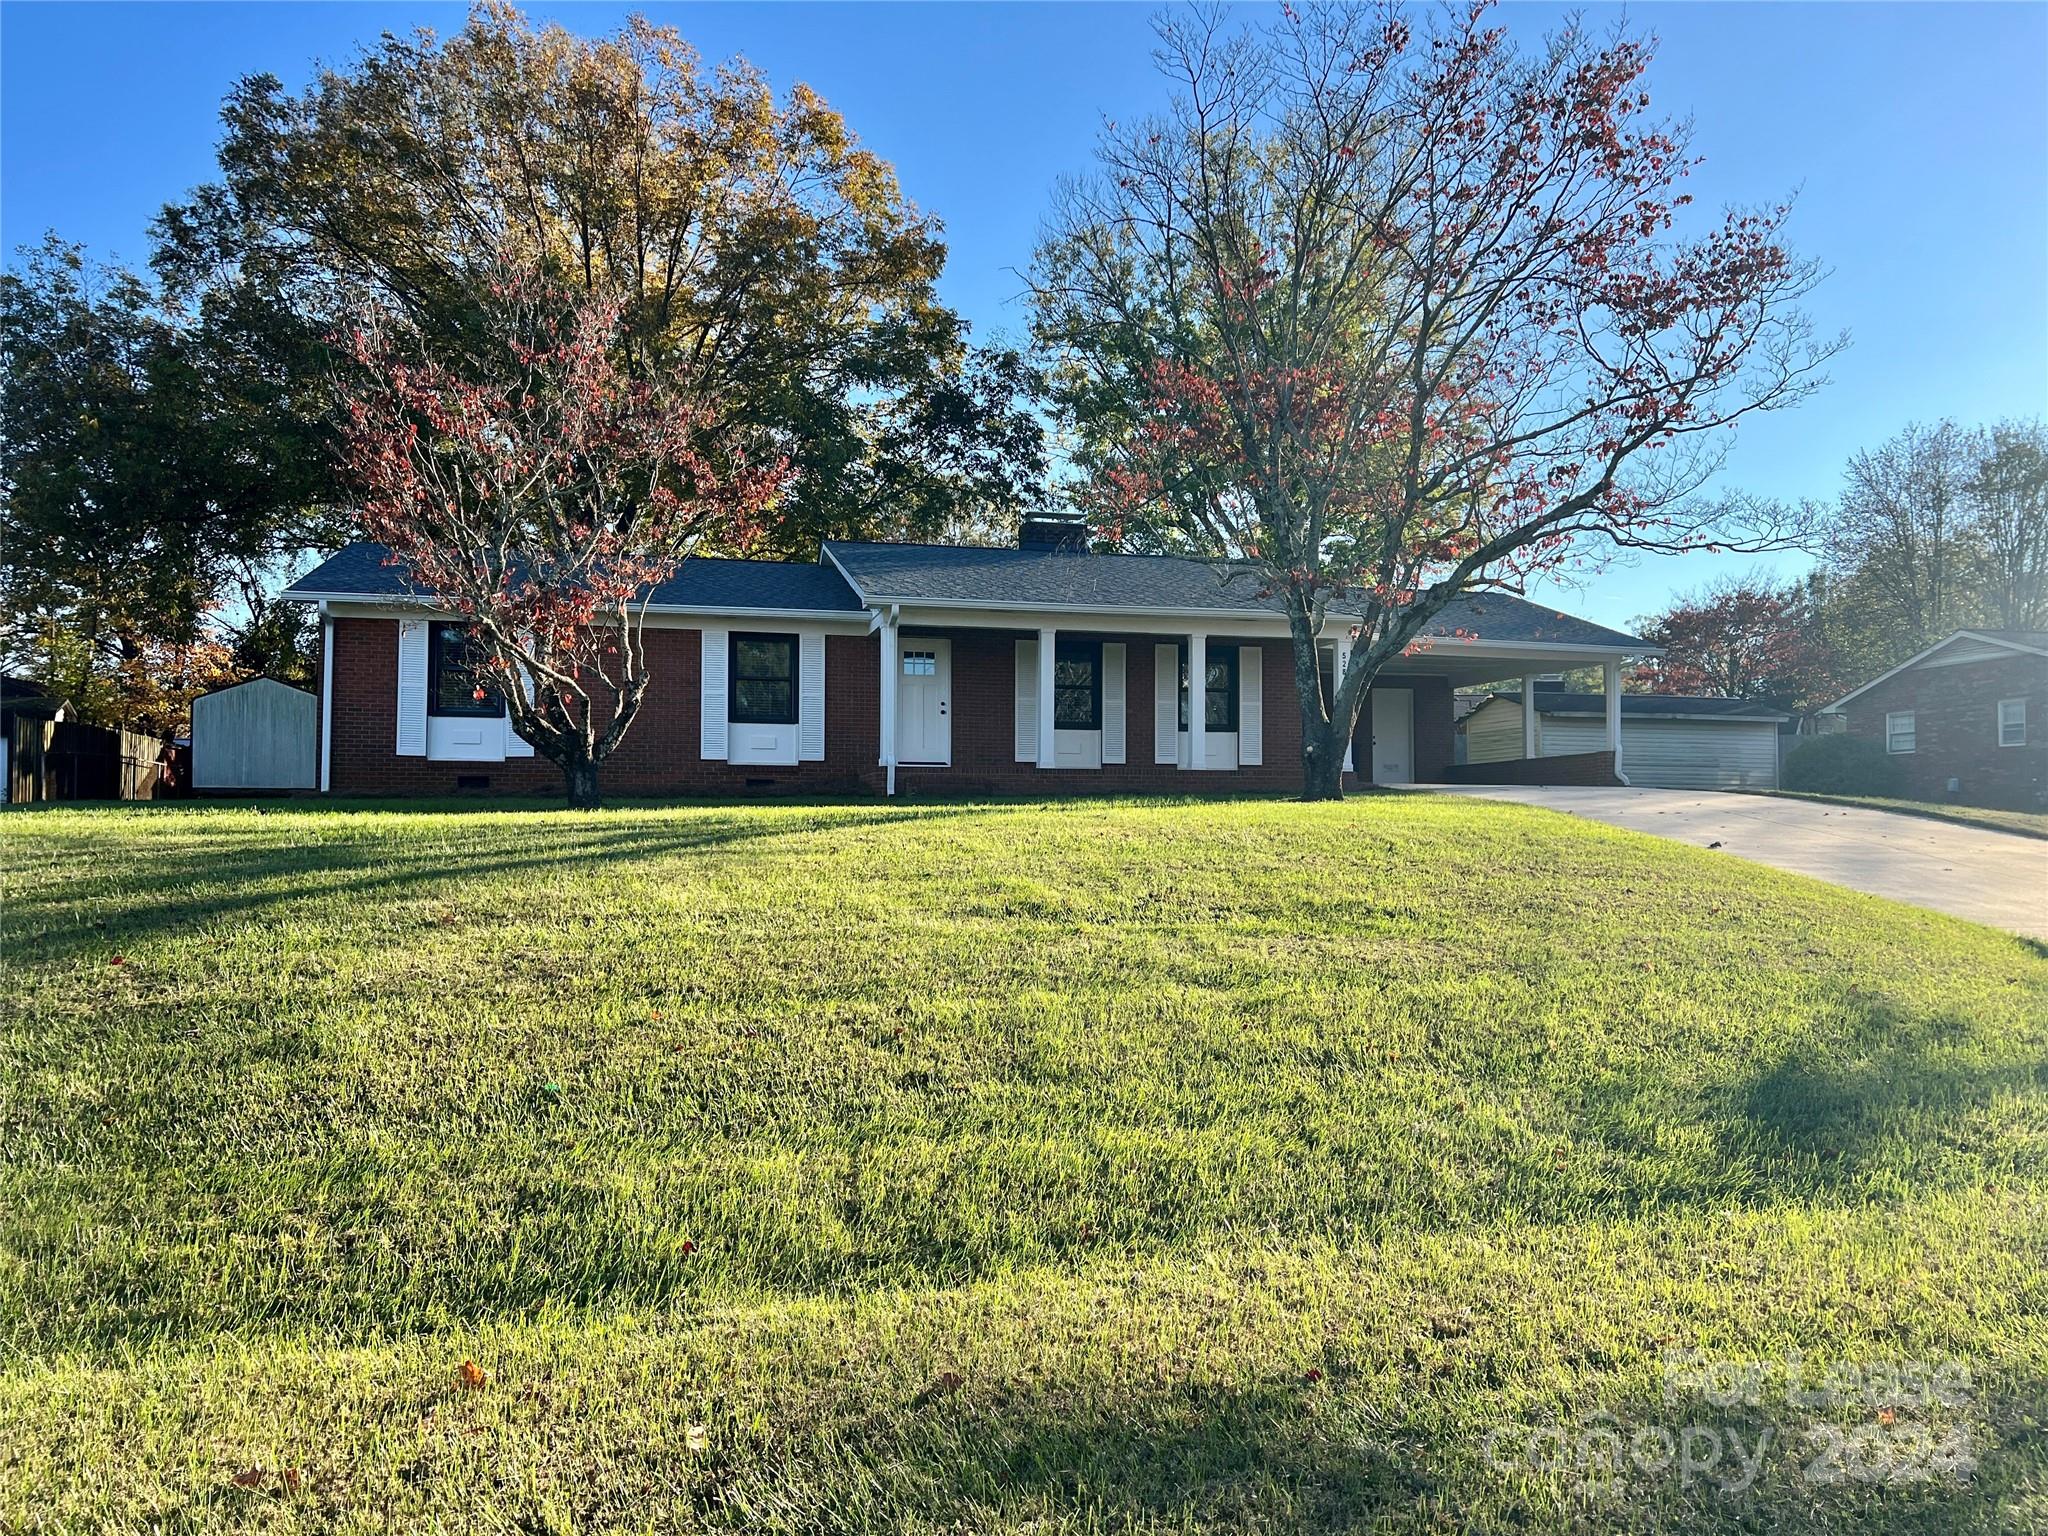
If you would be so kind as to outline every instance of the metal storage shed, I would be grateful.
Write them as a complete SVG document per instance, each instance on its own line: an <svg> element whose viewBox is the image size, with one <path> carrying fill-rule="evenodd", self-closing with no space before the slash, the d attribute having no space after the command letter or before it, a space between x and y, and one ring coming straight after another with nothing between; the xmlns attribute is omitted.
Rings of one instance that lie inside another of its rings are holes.
<svg viewBox="0 0 2048 1536"><path fill-rule="evenodd" d="M198 792L313 789L317 783L318 703L314 695L269 678L259 678L197 697L192 703L192 786Z"/></svg>

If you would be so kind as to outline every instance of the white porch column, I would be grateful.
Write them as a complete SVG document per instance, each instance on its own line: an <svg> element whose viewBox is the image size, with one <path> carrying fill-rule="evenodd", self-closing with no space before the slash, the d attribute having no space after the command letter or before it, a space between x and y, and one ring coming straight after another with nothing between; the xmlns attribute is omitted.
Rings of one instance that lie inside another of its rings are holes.
<svg viewBox="0 0 2048 1536"><path fill-rule="evenodd" d="M1206 634L1192 632L1188 638L1188 691L1187 695L1189 748L1188 769L1206 769Z"/></svg>
<svg viewBox="0 0 2048 1536"><path fill-rule="evenodd" d="M1036 701L1038 715L1037 746L1038 750L1037 767L1050 770L1056 763L1055 724L1055 662L1056 630L1042 627L1038 632L1038 696Z"/></svg>
<svg viewBox="0 0 2048 1536"><path fill-rule="evenodd" d="M330 792L332 747L333 644L333 620L326 599L318 603L321 627L320 751L319 764L319 791L324 794ZM6 798L6 785L0 782L0 802ZM4 750L0 750L0 768L4 768Z"/></svg>
<svg viewBox="0 0 2048 1536"><path fill-rule="evenodd" d="M1523 713L1523 758L1534 759L1540 756L1540 731L1536 703L1536 679L1534 675L1524 675L1521 681Z"/></svg>
<svg viewBox="0 0 2048 1536"><path fill-rule="evenodd" d="M1613 756L1613 764L1616 777L1625 779L1622 768L1621 703L1621 675L1619 659L1606 661L1603 670L1603 681L1607 746Z"/></svg>
<svg viewBox="0 0 2048 1536"><path fill-rule="evenodd" d="M897 711L899 687L899 629L894 619L885 616L880 629L880 764L886 768L886 794L893 796L895 790L897 745Z"/></svg>

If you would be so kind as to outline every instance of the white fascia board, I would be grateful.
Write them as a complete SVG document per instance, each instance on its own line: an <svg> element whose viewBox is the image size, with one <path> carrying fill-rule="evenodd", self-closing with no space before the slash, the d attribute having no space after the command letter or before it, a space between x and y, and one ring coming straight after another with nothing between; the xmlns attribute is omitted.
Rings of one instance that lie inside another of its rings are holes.
<svg viewBox="0 0 2048 1536"><path fill-rule="evenodd" d="M858 600L871 608L876 607L881 600L871 599L851 573L844 566L832 552L828 542L821 542L820 550L822 561L828 563L847 584Z"/></svg>
<svg viewBox="0 0 2048 1536"><path fill-rule="evenodd" d="M1919 664L1948 646L1960 640L1969 640L2005 648L2017 654L2031 654L2048 656L2047 650L1979 631L1961 630L1947 636L1867 683L1822 708L1818 713L1831 714L1841 710L1843 706L1902 672Z"/></svg>
<svg viewBox="0 0 2048 1536"><path fill-rule="evenodd" d="M1410 660L1437 652L1452 656L1480 659L1536 659L1546 655L1565 657L1656 656L1664 654L1664 648L1641 642L1622 644L1472 639L1457 637L1425 636L1410 644L1419 644L1420 650Z"/></svg>

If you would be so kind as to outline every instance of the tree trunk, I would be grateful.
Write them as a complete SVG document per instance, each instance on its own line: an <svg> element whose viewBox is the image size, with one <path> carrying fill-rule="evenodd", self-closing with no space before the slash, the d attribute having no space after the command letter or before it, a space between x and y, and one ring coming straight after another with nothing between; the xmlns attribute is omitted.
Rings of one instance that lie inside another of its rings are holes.
<svg viewBox="0 0 2048 1536"><path fill-rule="evenodd" d="M598 764L583 759L564 766L568 808L576 810L594 810L600 807Z"/></svg>
<svg viewBox="0 0 2048 1536"><path fill-rule="evenodd" d="M1345 743L1341 722L1305 718L1303 730L1303 796L1304 801L1337 800L1343 797L1342 779Z"/></svg>

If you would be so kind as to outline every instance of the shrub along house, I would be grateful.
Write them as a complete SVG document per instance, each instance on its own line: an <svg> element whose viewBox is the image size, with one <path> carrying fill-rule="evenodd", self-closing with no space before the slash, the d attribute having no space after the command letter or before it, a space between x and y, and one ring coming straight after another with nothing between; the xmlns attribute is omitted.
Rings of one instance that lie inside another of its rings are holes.
<svg viewBox="0 0 2048 1536"><path fill-rule="evenodd" d="M1900 773L1904 793L1929 800L1950 799L2010 809L2040 809L2048 805L2048 631L1958 631L1826 707L1821 713L1843 721L1848 732L1883 748Z"/></svg>
<svg viewBox="0 0 2048 1536"><path fill-rule="evenodd" d="M827 542L816 565L692 558L651 596L644 636L651 682L639 718L602 771L607 794L661 795L779 790L1070 793L1300 790L1300 726L1286 623L1256 576L1181 557L1088 554L1072 523L1029 519L1015 548ZM502 704L479 684L460 620L444 614L373 543L344 547L285 594L318 605L322 631L320 789L340 795L558 791L560 774L511 731ZM1448 777L1454 688L1599 663L1615 688L1623 658L1651 650L1639 640L1508 596L1487 594L1456 601L1439 616L1428 645L1384 671L1361 713L1348 782L1394 784ZM1611 721L1578 773L1612 783L1619 721ZM1331 644L1322 656L1326 682L1339 660Z"/></svg>

